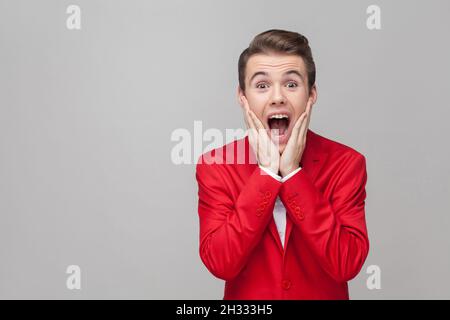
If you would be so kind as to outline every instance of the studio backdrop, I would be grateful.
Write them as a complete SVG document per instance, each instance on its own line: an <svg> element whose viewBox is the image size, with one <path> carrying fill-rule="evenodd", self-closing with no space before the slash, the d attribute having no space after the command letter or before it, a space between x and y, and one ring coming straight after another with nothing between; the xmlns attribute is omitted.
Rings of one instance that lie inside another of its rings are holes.
<svg viewBox="0 0 450 320"><path fill-rule="evenodd" d="M332 1L236 1L40 0L0 0L0 299L222 299L224 282L207 271L199 256L198 186L195 177L195 163L201 153L235 139L226 135L227 129L245 129L242 111L236 97L238 57L255 35L272 28L296 31L308 37L316 64L318 97L309 128L322 136L350 146L364 155L367 161L366 218L371 250L358 276L349 282L350 299L450 299L450 181L448 135L450 76L450 45L447 34L450 29L450 2L443 0L418 1L354 0Z"/></svg>

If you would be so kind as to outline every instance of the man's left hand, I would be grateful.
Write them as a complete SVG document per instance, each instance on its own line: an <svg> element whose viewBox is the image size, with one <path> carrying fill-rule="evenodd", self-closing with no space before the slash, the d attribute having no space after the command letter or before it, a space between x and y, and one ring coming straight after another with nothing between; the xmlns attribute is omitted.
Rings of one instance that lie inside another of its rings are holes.
<svg viewBox="0 0 450 320"><path fill-rule="evenodd" d="M306 142L307 132L311 116L312 106L312 100L308 99L306 110L302 114L296 122L292 130L291 135L282 154L280 158L280 171L282 178L298 168L302 157Z"/></svg>

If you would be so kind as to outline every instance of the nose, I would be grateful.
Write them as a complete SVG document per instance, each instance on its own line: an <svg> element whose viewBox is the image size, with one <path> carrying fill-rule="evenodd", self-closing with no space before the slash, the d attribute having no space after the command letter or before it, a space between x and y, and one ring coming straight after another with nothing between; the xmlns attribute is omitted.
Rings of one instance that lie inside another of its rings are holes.
<svg viewBox="0 0 450 320"><path fill-rule="evenodd" d="M273 88L271 99L271 103L270 103L272 106L283 105L286 103L285 98L279 85L274 85Z"/></svg>

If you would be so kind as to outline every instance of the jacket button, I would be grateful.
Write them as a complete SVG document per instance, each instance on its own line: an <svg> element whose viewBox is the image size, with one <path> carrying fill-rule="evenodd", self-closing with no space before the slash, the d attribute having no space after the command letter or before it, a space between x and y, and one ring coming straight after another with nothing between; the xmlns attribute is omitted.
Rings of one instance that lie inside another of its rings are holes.
<svg viewBox="0 0 450 320"><path fill-rule="evenodd" d="M299 213L298 215L297 213L297 218L298 216L299 220L303 220L304 218L304 214L303 213Z"/></svg>
<svg viewBox="0 0 450 320"><path fill-rule="evenodd" d="M268 192L265 192L265 198L270 198L272 194L270 191L266 191Z"/></svg>
<svg viewBox="0 0 450 320"><path fill-rule="evenodd" d="M297 206L296 208L295 206L295 212L299 214L301 212L301 208Z"/></svg>
<svg viewBox="0 0 450 320"><path fill-rule="evenodd" d="M291 285L291 281L287 280L283 280L282 283L282 288L286 290L290 289Z"/></svg>

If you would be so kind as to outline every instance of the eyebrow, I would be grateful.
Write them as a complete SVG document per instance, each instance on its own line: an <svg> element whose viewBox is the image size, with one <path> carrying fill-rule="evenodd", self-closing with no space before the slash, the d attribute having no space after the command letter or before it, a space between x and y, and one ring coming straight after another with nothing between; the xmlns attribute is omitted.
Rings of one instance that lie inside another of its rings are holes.
<svg viewBox="0 0 450 320"><path fill-rule="evenodd" d="M291 69L293 70L289 70L282 75L284 76L292 74L295 74L301 78L303 81L303 77L301 73L300 74L297 70ZM259 71L255 73L254 73L250 79L249 82L251 83L254 78L259 75L268 76L268 74L267 72Z"/></svg>

